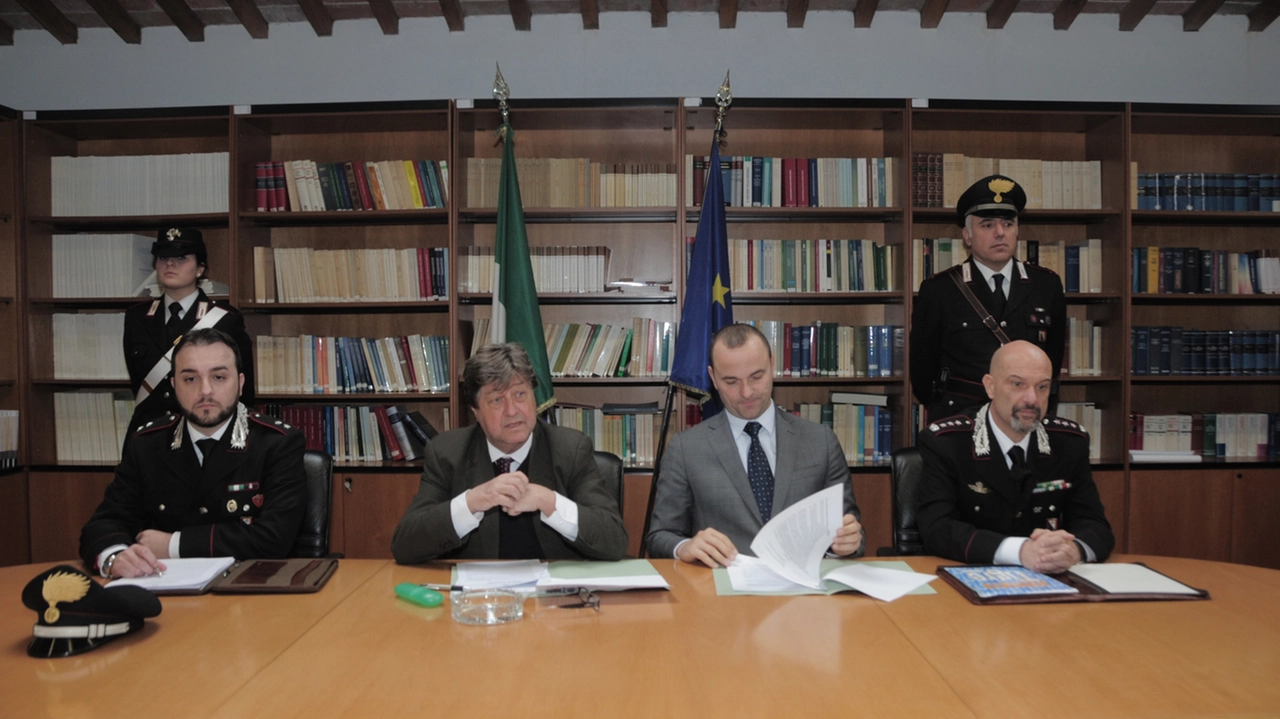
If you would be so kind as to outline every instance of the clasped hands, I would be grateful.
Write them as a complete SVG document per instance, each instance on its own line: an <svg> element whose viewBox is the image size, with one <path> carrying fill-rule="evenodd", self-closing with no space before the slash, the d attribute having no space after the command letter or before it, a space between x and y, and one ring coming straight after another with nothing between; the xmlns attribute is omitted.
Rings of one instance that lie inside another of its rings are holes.
<svg viewBox="0 0 1280 719"><path fill-rule="evenodd" d="M1034 571L1049 574L1061 573L1084 560L1073 534L1064 530L1049 530L1040 528L1033 531L1029 540L1022 544L1019 557L1022 565Z"/></svg>
<svg viewBox="0 0 1280 719"><path fill-rule="evenodd" d="M494 507L499 507L508 514L513 516L536 510L550 517L555 511L556 494L546 487L531 482L521 470L502 474L487 482L467 491L466 496L467 507L472 513L485 512Z"/></svg>
<svg viewBox="0 0 1280 719"><path fill-rule="evenodd" d="M731 540L721 532L713 528L707 528L700 531L688 541L677 547L677 558L685 562L694 563L700 562L709 567L727 566L737 557L737 551ZM862 529L860 524L852 514L845 514L830 548L831 553L840 556L847 556L856 552L862 546Z"/></svg>

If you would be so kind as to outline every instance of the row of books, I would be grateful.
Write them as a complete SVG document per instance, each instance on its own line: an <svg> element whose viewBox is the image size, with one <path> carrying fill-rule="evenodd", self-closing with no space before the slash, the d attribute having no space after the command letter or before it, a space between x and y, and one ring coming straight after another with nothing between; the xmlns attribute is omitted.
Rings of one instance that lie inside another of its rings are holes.
<svg viewBox="0 0 1280 719"><path fill-rule="evenodd" d="M720 156L725 205L732 207L820 207L827 208L894 207L899 206L898 189L899 160L891 157L851 158L791 158L748 156ZM685 206L702 206L710 156L685 155L686 180Z"/></svg>
<svg viewBox="0 0 1280 719"><path fill-rule="evenodd" d="M380 338L301 336L256 336L256 388L259 394L323 394L448 392L450 385L448 338L443 336L414 335Z"/></svg>
<svg viewBox="0 0 1280 719"><path fill-rule="evenodd" d="M887 461L892 451L893 423L893 413L885 406L837 402L822 403L803 403L798 405L795 413L804 418L830 427L843 449L846 461L850 466Z"/></svg>
<svg viewBox="0 0 1280 719"><path fill-rule="evenodd" d="M1057 416L1071 420L1082 426L1090 435L1090 461L1101 461L1102 411L1093 402L1059 402L1056 412Z"/></svg>
<svg viewBox="0 0 1280 719"><path fill-rule="evenodd" d="M1103 283L1102 267L1103 251L1101 239L1089 239L1069 245L1063 241L1049 242L1018 240L1014 256L1021 261L1054 271L1063 281L1064 291L1076 293L1101 293ZM915 291L919 289L920 282L967 260L969 255L962 239L940 238L921 238L913 240L913 262Z"/></svg>
<svg viewBox="0 0 1280 719"><path fill-rule="evenodd" d="M1204 457L1234 459L1276 459L1280 440L1280 413L1205 413L1195 412L1159 415L1136 413L1130 414L1129 435L1129 449L1151 452L1189 452Z"/></svg>
<svg viewBox="0 0 1280 719"><path fill-rule="evenodd" d="M8 469L16 467L18 462L19 410L0 410L0 469Z"/></svg>
<svg viewBox="0 0 1280 719"><path fill-rule="evenodd" d="M437 300L448 299L449 257L448 249L438 247L323 250L308 248L254 247L254 301L284 303L358 301L370 302L389 301Z"/></svg>
<svg viewBox="0 0 1280 719"><path fill-rule="evenodd" d="M279 211L305 212L318 211L334 211L403 210L445 208L448 195L448 165L446 160L405 160L318 162L311 160L262 161L256 164L255 199L258 212Z"/></svg>
<svg viewBox="0 0 1280 719"><path fill-rule="evenodd" d="M1280 253L1271 248L1247 252L1236 252L1185 247L1134 247L1131 278L1131 292L1139 294L1280 294Z"/></svg>
<svg viewBox="0 0 1280 719"><path fill-rule="evenodd" d="M676 165L669 163L604 163L585 158L516 158L516 167L520 182L521 200L524 208L558 208L673 207L676 203ZM497 206L501 165L501 158L467 158L467 206L471 208L492 208Z"/></svg>
<svg viewBox="0 0 1280 719"><path fill-rule="evenodd" d="M577 293L605 291L612 249L606 246L554 246L554 247L530 247L530 260L537 291L543 293ZM473 247L460 248L459 259L459 291L466 293L492 293L495 276L494 247Z"/></svg>
<svg viewBox="0 0 1280 719"><path fill-rule="evenodd" d="M759 329L774 349L775 377L887 377L902 376L905 332L904 327L889 325L856 326L825 322L804 326L776 320L740 320Z"/></svg>
<svg viewBox="0 0 1280 719"><path fill-rule="evenodd" d="M279 418L303 432L307 448L328 452L335 462L349 463L395 461L420 459L428 442L437 435L437 431L420 412L402 410L394 406L352 406L328 405L285 406L268 404L257 407L259 412Z"/></svg>
<svg viewBox="0 0 1280 719"><path fill-rule="evenodd" d="M51 158L51 210L54 217L94 216L167 215L228 212L228 152L209 153L165 154L129 156L56 156Z"/></svg>
<svg viewBox="0 0 1280 719"><path fill-rule="evenodd" d="M1190 211L1267 212L1280 212L1280 173L1178 172L1140 173L1136 176L1137 210Z"/></svg>
<svg viewBox="0 0 1280 719"><path fill-rule="evenodd" d="M898 249L891 245L881 245L865 239L833 240L809 240L729 239L729 258L731 270L731 289L735 291L790 292L839 292L894 291L899 290L900 260Z"/></svg>
<svg viewBox="0 0 1280 719"><path fill-rule="evenodd" d="M629 328L619 325L571 323L544 323L544 337L552 376L563 377L589 376L610 377L666 377L669 373L676 336L676 323L636 317ZM472 355L489 341L489 318L479 318L477 322L471 350Z"/></svg>
<svg viewBox="0 0 1280 719"><path fill-rule="evenodd" d="M54 392L54 423L57 460L61 462L89 462L101 464L117 464L121 458L120 451L129 430L129 425L134 409L134 401L127 391L110 392Z"/></svg>
<svg viewBox="0 0 1280 719"><path fill-rule="evenodd" d="M125 313L120 312L75 314L67 313L56 313L52 315L53 354L54 360L53 379L123 380L129 377L122 346Z"/></svg>
<svg viewBox="0 0 1280 719"><path fill-rule="evenodd" d="M558 405L552 409L556 424L581 431L592 439L594 450L612 453L620 457L627 466L645 467L653 465L656 452L657 438L661 430L661 416L656 402L639 412L621 410L620 406L607 404L600 408L566 405Z"/></svg>
<svg viewBox="0 0 1280 719"><path fill-rule="evenodd" d="M1068 316L1068 328L1067 343L1064 354L1063 369L1071 376L1098 376L1102 374L1103 358L1102 327L1087 319Z"/></svg>
<svg viewBox="0 0 1280 719"><path fill-rule="evenodd" d="M142 292L153 273L153 258L149 251L154 238L135 234L89 234L51 236L52 298L110 298L135 296Z"/></svg>
<svg viewBox="0 0 1280 719"><path fill-rule="evenodd" d="M1280 374L1280 330L1210 330L1186 329L1180 326L1132 326L1131 330L1132 354L1131 373L1138 376L1186 375L1195 376L1262 375Z"/></svg>
<svg viewBox="0 0 1280 719"><path fill-rule="evenodd" d="M912 155L912 187L915 206L955 208L962 193L980 179L997 173L1015 180L1023 189L1027 198L1026 209L1102 209L1101 161L1022 159L1008 159L968 156L961 153L940 153L918 152Z"/></svg>

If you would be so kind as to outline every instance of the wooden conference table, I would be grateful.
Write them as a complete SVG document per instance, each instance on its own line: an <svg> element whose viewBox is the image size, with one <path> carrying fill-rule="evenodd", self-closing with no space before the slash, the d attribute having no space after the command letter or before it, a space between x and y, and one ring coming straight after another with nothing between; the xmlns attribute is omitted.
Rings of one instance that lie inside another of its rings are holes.
<svg viewBox="0 0 1280 719"><path fill-rule="evenodd" d="M933 596L908 596L887 605L853 593L827 597L716 597L710 570L666 560L653 562L670 582L672 591L604 594L601 612L551 609L541 600L529 600L524 620L500 627L471 627L453 623L446 608L425 609L393 598L397 582L443 581L447 566L403 567L379 560L345 560L324 590L312 595L170 597L144 630L86 654L66 659L32 659L24 653L36 615L20 604L21 587L47 565L0 568L0 717L446 717L723 716L1022 717L1232 717L1280 715L1280 571L1214 562L1156 557L1118 557L1142 562L1213 594L1210 601L1027 605L982 608L970 604L938 579ZM914 569L933 573L938 559L909 558Z"/></svg>

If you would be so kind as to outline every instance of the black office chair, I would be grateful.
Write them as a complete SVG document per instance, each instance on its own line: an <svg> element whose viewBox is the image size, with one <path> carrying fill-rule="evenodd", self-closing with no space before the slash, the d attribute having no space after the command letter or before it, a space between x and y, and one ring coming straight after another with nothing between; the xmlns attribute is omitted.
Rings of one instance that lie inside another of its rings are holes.
<svg viewBox="0 0 1280 719"><path fill-rule="evenodd" d="M303 457L306 492L306 500L303 518L292 552L292 557L321 558L328 556L329 550L330 524L332 493L332 458L325 452L317 450L306 450Z"/></svg>
<svg viewBox="0 0 1280 719"><path fill-rule="evenodd" d="M603 451L594 451L594 458L598 469L604 481L606 489L614 494L616 498L619 514L623 512L623 497L624 465L622 459L616 455Z"/></svg>
<svg viewBox="0 0 1280 719"><path fill-rule="evenodd" d="M918 449L911 447L897 450L891 456L892 513L893 517L893 546L880 548L877 552L877 556L906 556L923 554L923 545L916 521L916 512L918 501L918 493L923 471L922 457Z"/></svg>

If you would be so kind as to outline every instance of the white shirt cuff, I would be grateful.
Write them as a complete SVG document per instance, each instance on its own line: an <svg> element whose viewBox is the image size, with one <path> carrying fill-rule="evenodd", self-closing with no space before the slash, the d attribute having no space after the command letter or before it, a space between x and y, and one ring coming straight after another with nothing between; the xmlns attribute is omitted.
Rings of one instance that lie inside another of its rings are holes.
<svg viewBox="0 0 1280 719"><path fill-rule="evenodd" d="M578 518L578 504L556 492L555 512L549 516L540 512L542 521L560 534L569 542L576 541L579 529Z"/></svg>
<svg viewBox="0 0 1280 719"><path fill-rule="evenodd" d="M452 499L450 506L450 512L453 526L457 535L460 539L466 536L478 527L484 513L473 513L469 511L466 500L466 491Z"/></svg>
<svg viewBox="0 0 1280 719"><path fill-rule="evenodd" d="M994 563L1002 565L1021 565L1020 552L1022 546L1025 542L1030 541L1028 537L1006 537L1001 543L997 549L994 556Z"/></svg>
<svg viewBox="0 0 1280 719"><path fill-rule="evenodd" d="M128 545L122 544L117 544L108 547L97 555L96 567L101 575L103 565L108 557L117 552L122 551L128 548Z"/></svg>
<svg viewBox="0 0 1280 719"><path fill-rule="evenodd" d="M180 558L180 538L181 532L179 531L173 533L169 541L169 558L174 559Z"/></svg>
<svg viewBox="0 0 1280 719"><path fill-rule="evenodd" d="M679 549L691 540L691 538L687 538L680 541L673 549L672 557L678 559L679 559Z"/></svg>

